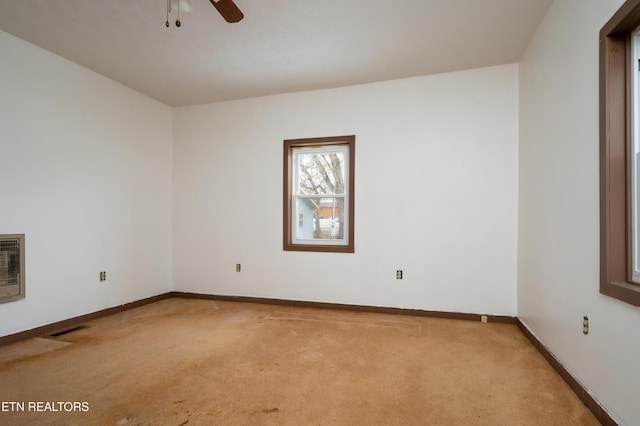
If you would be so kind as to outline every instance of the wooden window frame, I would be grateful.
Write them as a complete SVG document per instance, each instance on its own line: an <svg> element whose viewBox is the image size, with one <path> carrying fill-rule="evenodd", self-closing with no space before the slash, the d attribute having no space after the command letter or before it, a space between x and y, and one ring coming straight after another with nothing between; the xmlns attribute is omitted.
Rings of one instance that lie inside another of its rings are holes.
<svg viewBox="0 0 640 426"><path fill-rule="evenodd" d="M636 306L640 306L640 286L632 281L632 253L631 176L631 144L633 119L631 109L631 80L630 69L631 47L631 34L640 24L640 0L627 0L602 28L599 36L600 94L600 286L600 293Z"/></svg>
<svg viewBox="0 0 640 426"><path fill-rule="evenodd" d="M284 166L283 195L283 250L290 251L325 252L354 253L355 249L355 223L354 219L355 203L355 135L343 136L297 139L284 140L284 155L283 162ZM348 182L347 243L343 245L305 244L293 244L292 217L293 164L292 164L293 148L312 147L323 147L333 145L345 145L349 146Z"/></svg>

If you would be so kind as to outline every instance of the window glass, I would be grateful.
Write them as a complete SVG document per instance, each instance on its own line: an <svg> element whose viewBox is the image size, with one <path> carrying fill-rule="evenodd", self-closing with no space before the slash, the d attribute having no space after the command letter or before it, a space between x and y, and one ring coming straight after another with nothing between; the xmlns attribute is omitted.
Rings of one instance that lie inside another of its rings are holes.
<svg viewBox="0 0 640 426"><path fill-rule="evenodd" d="M355 136L284 140L284 221L284 250L299 251L316 251L354 253L354 211L353 207L354 193Z"/></svg>
<svg viewBox="0 0 640 426"><path fill-rule="evenodd" d="M347 178L348 146L335 146L330 148L310 147L294 149L293 161L294 167L294 193L292 199L294 212L306 219L294 224L293 234L295 243L346 244L347 210Z"/></svg>

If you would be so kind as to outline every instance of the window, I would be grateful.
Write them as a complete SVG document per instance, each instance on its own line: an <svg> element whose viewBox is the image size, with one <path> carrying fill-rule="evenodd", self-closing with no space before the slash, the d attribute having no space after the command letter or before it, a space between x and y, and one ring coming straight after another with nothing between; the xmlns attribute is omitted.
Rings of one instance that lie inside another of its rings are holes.
<svg viewBox="0 0 640 426"><path fill-rule="evenodd" d="M355 136L284 140L284 220L283 224L284 234L283 249L289 251L309 251L354 253L354 186Z"/></svg>
<svg viewBox="0 0 640 426"><path fill-rule="evenodd" d="M16 300L25 297L25 279L24 252L24 233L17 235L0 235L0 302L7 302Z"/></svg>
<svg viewBox="0 0 640 426"><path fill-rule="evenodd" d="M631 128L631 152L630 156L631 170L631 214L632 222L631 226L632 232L632 281L635 283L640 283L640 189L639 181L640 175L640 139L639 104L639 96L640 50L640 32L637 28L631 35L630 43L631 49L630 74L631 76L630 80L631 120L630 124Z"/></svg>
<svg viewBox="0 0 640 426"><path fill-rule="evenodd" d="M640 194L637 177L640 173L640 164L636 164L640 145L638 123L638 46L638 28L640 24L640 0L627 0L600 31L600 198L601 231L600 292L636 306L640 306L640 241L639 212L640 198L634 194Z"/></svg>

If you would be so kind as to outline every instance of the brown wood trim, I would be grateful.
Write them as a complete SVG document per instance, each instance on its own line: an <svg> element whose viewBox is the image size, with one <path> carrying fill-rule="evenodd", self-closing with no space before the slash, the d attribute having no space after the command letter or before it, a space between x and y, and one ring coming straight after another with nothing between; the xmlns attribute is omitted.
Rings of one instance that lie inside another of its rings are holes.
<svg viewBox="0 0 640 426"><path fill-rule="evenodd" d="M292 164L291 145L285 139L283 154L284 152L283 163L284 170L283 175L283 250L287 250L291 243L291 238L292 220L291 216L292 212L292 196L291 198L292 190Z"/></svg>
<svg viewBox="0 0 640 426"><path fill-rule="evenodd" d="M627 0L600 31L599 40L600 142L600 293L640 307L640 286L632 282L631 275L632 262L631 231L631 209L629 201L631 196L630 171L631 112L629 95L630 89L629 63L630 53L630 34L640 23L640 0Z"/></svg>
<svg viewBox="0 0 640 426"><path fill-rule="evenodd" d="M475 321L481 321L482 315L476 314L410 309L316 302L226 295L219 295L172 291L162 294L53 323L10 335L0 337L0 346L43 335L62 329L75 326L81 323L174 297L179 298L187 298L276 305L376 313ZM537 338L519 318L507 316L486 315L488 322L497 323L516 324L521 331L601 423L605 426L619 426L616 422L595 398L590 395L586 388L569 373L548 348L541 343Z"/></svg>
<svg viewBox="0 0 640 426"><path fill-rule="evenodd" d="M480 314L461 313L412 309L359 305L304 301L282 299L264 298L240 296L207 294L182 292L170 292L173 297L202 299L248 303L315 308L322 309L341 310L399 315L427 317L462 320L481 321L482 315ZM508 316L486 315L487 322L515 324L517 318Z"/></svg>
<svg viewBox="0 0 640 426"><path fill-rule="evenodd" d="M633 29L637 26L637 22L640 21L640 0L627 0L601 29L601 34L616 35Z"/></svg>
<svg viewBox="0 0 640 426"><path fill-rule="evenodd" d="M247 303L252 303L340 310L414 316L477 321L481 320L482 315L476 314L396 308L317 302L238 296L205 294L173 291L117 306L56 322L24 331L0 337L0 346L6 345L31 338L41 336L59 330L75 326L81 323L160 301L173 297L218 300ZM487 315L487 322L515 324L517 318L508 316Z"/></svg>
<svg viewBox="0 0 640 426"><path fill-rule="evenodd" d="M113 307L87 314L75 317L49 324L9 335L0 337L0 346L9 344L35 337L41 336L62 329L72 327L81 323L135 308L173 297L171 293L165 293L136 301Z"/></svg>
<svg viewBox="0 0 640 426"><path fill-rule="evenodd" d="M349 135L347 136L341 136L284 140L283 165L284 169L283 176L283 251L324 252L355 253L355 220L355 135ZM348 234L348 245L292 244L292 217L291 219L292 209L291 205L292 199L291 193L292 191L292 148L298 147L313 146L346 145L349 145L349 214L348 221L349 225Z"/></svg>
<svg viewBox="0 0 640 426"><path fill-rule="evenodd" d="M572 390L599 421L605 426L618 426L618 424L603 407L573 375L566 369L549 349L539 341L539 340L521 320L517 317L516 324L521 331L554 369L568 385Z"/></svg>

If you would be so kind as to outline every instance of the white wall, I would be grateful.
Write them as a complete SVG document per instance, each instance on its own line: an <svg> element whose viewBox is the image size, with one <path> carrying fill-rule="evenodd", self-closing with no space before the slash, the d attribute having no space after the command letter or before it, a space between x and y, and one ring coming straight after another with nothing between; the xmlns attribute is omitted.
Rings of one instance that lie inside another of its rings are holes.
<svg viewBox="0 0 640 426"><path fill-rule="evenodd" d="M522 59L520 67L520 167L518 315L573 374L626 425L637 425L640 413L637 397L640 392L640 337L640 309L599 294L599 251L598 86L598 34L600 29L624 1L620 0L559 0L554 3ZM582 317L589 315L590 331L588 336L582 335Z"/></svg>
<svg viewBox="0 0 640 426"><path fill-rule="evenodd" d="M0 336L170 291L171 285L171 109L103 77L5 33L0 31L0 192L0 233L26 233L26 299L0 305ZM99 283L99 271L107 271L107 282Z"/></svg>
<svg viewBox="0 0 640 426"><path fill-rule="evenodd" d="M598 31L624 0L556 0L518 66L510 65L336 89L172 109L0 31L0 164L0 233L27 233L27 299L0 305L0 336L161 293L174 289L182 291L519 316L581 382L625 424L634 424L639 417L640 368L639 309L598 294ZM356 254L285 253L282 249L282 139L356 134ZM582 336L582 315L590 316L590 335ZM107 270L107 283L97 282L100 270ZM404 269L405 280L395 280L395 269ZM235 263L243 264L242 273L235 273Z"/></svg>
<svg viewBox="0 0 640 426"><path fill-rule="evenodd" d="M174 282L176 290L206 293L462 312L516 315L518 81L518 65L495 67L328 90L290 94L174 109ZM283 139L343 135L356 134L355 254L283 252L282 245L282 166ZM395 270L404 269L405 280L395 278ZM242 263L242 273L235 272L235 263Z"/></svg>

